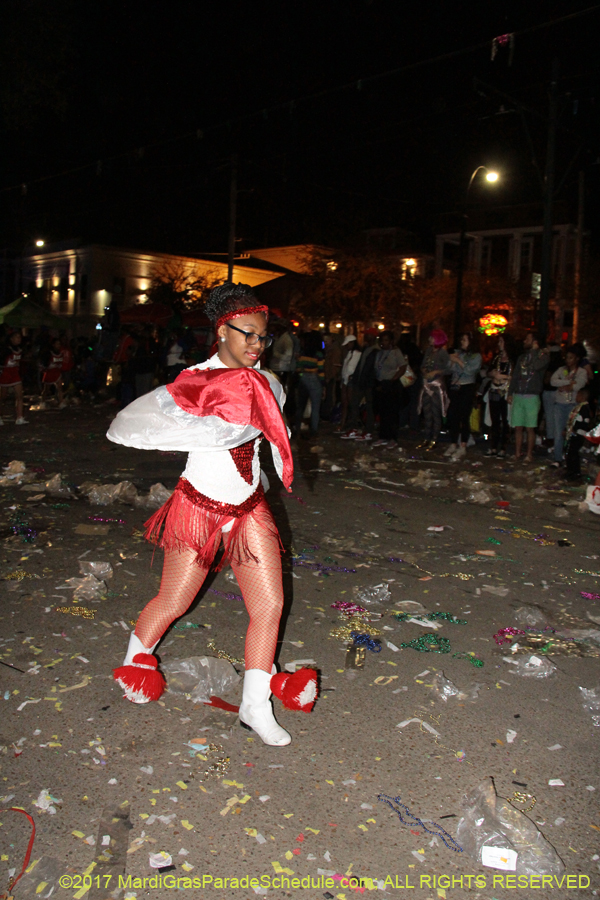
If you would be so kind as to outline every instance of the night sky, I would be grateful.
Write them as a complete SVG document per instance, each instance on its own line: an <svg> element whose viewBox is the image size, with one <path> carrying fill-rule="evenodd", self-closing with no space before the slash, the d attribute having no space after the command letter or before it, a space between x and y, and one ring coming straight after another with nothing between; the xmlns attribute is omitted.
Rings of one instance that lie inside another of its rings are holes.
<svg viewBox="0 0 600 900"><path fill-rule="evenodd" d="M418 233L424 249L430 248L442 213L459 209L471 171L480 163L499 168L503 180L494 188L475 186L470 199L474 206L521 204L542 199L532 153L543 170L546 154L548 91L553 59L559 64L558 199L575 210L578 171L586 174L586 221L598 242L600 198L599 58L600 6L591 0L506 0L502 2L373 0L281 2L188 2L184 0L3 0L0 109L4 152L0 188L26 187L2 191L2 246L19 252L38 236L50 241L78 238L131 247L186 253L227 251L230 156L239 158L238 249L306 241L333 244L358 241L364 229L397 226ZM505 45L491 61L492 38L515 32L513 49ZM474 78L489 85L474 91ZM523 116L514 100L528 108Z"/></svg>

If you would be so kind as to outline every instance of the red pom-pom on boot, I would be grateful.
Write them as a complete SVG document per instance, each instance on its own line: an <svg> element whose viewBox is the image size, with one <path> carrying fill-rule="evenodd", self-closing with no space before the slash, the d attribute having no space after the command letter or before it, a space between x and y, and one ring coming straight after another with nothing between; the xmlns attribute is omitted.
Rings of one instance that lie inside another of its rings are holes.
<svg viewBox="0 0 600 900"><path fill-rule="evenodd" d="M313 707L318 694L317 673L314 669L303 668L294 673L282 672L272 676L270 684L272 693L281 700L284 706L291 710L301 710L308 713Z"/></svg>
<svg viewBox="0 0 600 900"><path fill-rule="evenodd" d="M157 669L159 661L150 653L137 653L130 664L121 666L113 670L114 678L124 690L126 698L135 703L142 704L159 699L165 688L165 678Z"/></svg>

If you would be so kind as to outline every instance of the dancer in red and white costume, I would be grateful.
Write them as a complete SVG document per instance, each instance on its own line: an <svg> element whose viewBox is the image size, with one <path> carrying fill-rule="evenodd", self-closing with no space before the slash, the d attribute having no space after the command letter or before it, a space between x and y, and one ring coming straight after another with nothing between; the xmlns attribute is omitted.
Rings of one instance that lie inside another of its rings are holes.
<svg viewBox="0 0 600 900"><path fill-rule="evenodd" d="M223 562L229 561L239 583L250 619L245 646L245 674L239 720L252 729L269 745L280 746L290 743L291 737L275 720L270 699L272 689L288 707L310 711L316 696L316 672L306 669L292 675L277 673L273 664L283 603L279 534L264 496L266 478L260 469L258 450L263 435L270 443L276 469L289 491L294 471L287 430L281 412L286 395L274 375L258 372L260 355L271 342L266 330L268 307L259 306L249 286L226 283L212 291L205 311L218 332L218 351L206 362L183 371L175 381L137 399L117 415L108 432L109 440L140 448L190 451L186 467L172 497L147 523L146 537L166 551L160 593L141 611L123 666L114 672L129 699L142 703L161 695L162 685L153 650L173 621L187 611L203 583L222 540L224 545Z"/></svg>
<svg viewBox="0 0 600 900"><path fill-rule="evenodd" d="M10 336L0 359L0 403L10 387L15 391L16 425L24 425L28 423L23 416L23 388L20 369L23 354L22 341L22 334L16 330ZM0 425L4 424L0 416Z"/></svg>
<svg viewBox="0 0 600 900"><path fill-rule="evenodd" d="M42 378L43 387L40 408L45 410L45 400L50 386L54 384L59 402L59 408L63 408L67 405L64 400L62 386L62 375L64 358L63 354L63 350L60 339L56 338L51 344L49 361L44 370Z"/></svg>

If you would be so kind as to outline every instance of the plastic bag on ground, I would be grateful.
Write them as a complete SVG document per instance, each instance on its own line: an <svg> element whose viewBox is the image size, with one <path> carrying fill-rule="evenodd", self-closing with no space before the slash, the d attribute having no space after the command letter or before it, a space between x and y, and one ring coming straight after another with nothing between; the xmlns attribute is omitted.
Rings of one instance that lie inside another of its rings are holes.
<svg viewBox="0 0 600 900"><path fill-rule="evenodd" d="M117 501L130 504L135 505L138 495L137 489L133 483L129 481L124 481L117 484L116 489L115 498Z"/></svg>
<svg viewBox="0 0 600 900"><path fill-rule="evenodd" d="M25 462L17 460L13 460L8 465L3 468L3 473L0 479L0 486L9 486L20 485L34 482L39 476L34 472L28 471Z"/></svg>
<svg viewBox="0 0 600 900"><path fill-rule="evenodd" d="M80 490L87 498L92 506L106 506L114 502L116 495L117 485L105 485L97 483L86 482L80 486Z"/></svg>
<svg viewBox="0 0 600 900"><path fill-rule="evenodd" d="M45 483L45 491L50 497L57 498L62 498L75 499L74 495L67 485L62 484L62 475L58 473L50 477Z"/></svg>
<svg viewBox="0 0 600 900"><path fill-rule="evenodd" d="M440 671L434 676L432 684L432 690L436 697L436 698L446 702L451 697L460 695L459 689L448 679L444 675L443 671Z"/></svg>
<svg viewBox="0 0 600 900"><path fill-rule="evenodd" d="M135 504L138 496L136 487L129 481L124 481L117 484L103 484L90 482L86 482L80 486L80 490L87 498L91 505L106 506L118 501L131 504Z"/></svg>
<svg viewBox="0 0 600 900"><path fill-rule="evenodd" d="M162 667L167 679L167 690L176 693L189 694L192 702L209 702L212 696L221 697L233 688L240 682L241 678L231 663L224 659L204 656L173 660Z"/></svg>
<svg viewBox="0 0 600 900"><path fill-rule="evenodd" d="M490 864L489 857L494 855L492 848L516 852L516 863L492 865L495 868L504 868L515 871L517 875L537 876L546 875L560 875L564 869L564 864L552 846L525 814L514 808L505 800L497 796L491 777L462 798L461 804L464 814L457 826L456 839L466 853L481 864ZM514 856L511 852L507 857Z"/></svg>
<svg viewBox="0 0 600 900"><path fill-rule="evenodd" d="M386 585L384 583L370 587L361 589L355 589L358 602L366 605L389 601L391 594Z"/></svg>
<svg viewBox="0 0 600 900"><path fill-rule="evenodd" d="M597 688L589 689L579 687L582 697L584 710L590 714L592 719L592 724L595 726L600 727L600 684Z"/></svg>
<svg viewBox="0 0 600 900"><path fill-rule="evenodd" d="M465 689L459 689L455 684L445 677L443 671L439 671L434 677L432 683L432 689L437 698L446 702L451 697L455 697L460 701L468 700L473 702L479 699L479 693L482 688L487 686L486 683L476 683Z"/></svg>
<svg viewBox="0 0 600 900"><path fill-rule="evenodd" d="M424 490L428 490L433 487L447 486L449 483L449 479L438 479L434 477L432 471L428 469L419 470L418 474L408 479L408 483L423 488Z"/></svg>
<svg viewBox="0 0 600 900"><path fill-rule="evenodd" d="M426 608L420 603L416 601L408 600L400 601L395 604L399 611L408 613L417 614L422 614L427 612Z"/></svg>
<svg viewBox="0 0 600 900"><path fill-rule="evenodd" d="M524 605L515 610L514 618L515 624L522 628L526 626L543 630L549 623L545 614L537 607L533 605Z"/></svg>
<svg viewBox="0 0 600 900"><path fill-rule="evenodd" d="M106 581L113 577L113 570L111 564L108 562L95 561L79 560L79 567L81 575L92 575L99 580Z"/></svg>
<svg viewBox="0 0 600 900"><path fill-rule="evenodd" d="M493 498L489 491L484 489L482 489L477 491L473 492L468 495L467 500L469 502L480 504L486 504L492 501Z"/></svg>
<svg viewBox="0 0 600 900"><path fill-rule="evenodd" d="M70 587L74 589L73 599L96 600L101 599L105 594L107 590L105 582L96 578L94 575L90 574L80 578L67 578L65 583Z"/></svg>
<svg viewBox="0 0 600 900"><path fill-rule="evenodd" d="M168 501L172 494L162 483L157 483L151 486L148 495L142 496L138 496L135 501L135 506L148 509L158 509Z"/></svg>
<svg viewBox="0 0 600 900"><path fill-rule="evenodd" d="M556 671L556 667L548 658L532 655L529 657L517 657L515 660L508 657L503 657L504 660L512 665L511 674L516 674L524 677L545 678L551 676Z"/></svg>
<svg viewBox="0 0 600 900"><path fill-rule="evenodd" d="M15 888L16 896L23 898L36 898L36 900L44 900L51 897L55 898L60 895L59 886L59 878L69 872L73 877L77 874L75 869L66 862L47 856L42 856L35 864L29 866Z"/></svg>

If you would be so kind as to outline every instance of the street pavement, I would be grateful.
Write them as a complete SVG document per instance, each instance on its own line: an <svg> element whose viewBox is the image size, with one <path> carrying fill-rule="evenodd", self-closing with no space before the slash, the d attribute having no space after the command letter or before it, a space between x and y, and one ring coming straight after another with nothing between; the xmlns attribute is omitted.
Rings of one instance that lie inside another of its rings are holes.
<svg viewBox="0 0 600 900"><path fill-rule="evenodd" d="M201 898L257 897L344 898L354 897L475 898L596 896L600 888L599 729L583 706L581 688L600 687L599 601L580 596L600 591L599 519L579 507L585 488L564 485L543 459L532 466L485 458L477 447L460 463L448 463L437 449L428 457L404 440L404 453L339 440L327 423L318 438L294 443L296 473L292 493L287 495L264 458L272 486L268 496L285 546L284 581L286 600L278 666L309 659L320 672L320 696L311 714L292 713L274 701L277 718L293 735L291 746L273 749L239 726L236 714L167 691L158 703L137 706L124 700L111 670L121 664L135 618L159 586L162 559L140 536L148 511L123 502L94 507L79 491L86 482L131 482L142 496L157 482L172 490L184 465L184 454L136 451L111 444L104 437L114 406L31 412L28 427L2 427L0 463L22 460L35 474L33 483L0 486L0 661L0 808L20 807L35 820L36 834L28 872L15 888L15 898L167 898L175 894ZM549 843L550 856L565 868L553 881L515 880L515 872L485 866L465 852L456 835L464 797L492 779L498 798L511 798L517 825L527 816ZM219 654L242 660L247 616L230 569L210 576L188 613L170 629L156 652L161 662ZM29 820L19 811L0 812L0 893L21 870L30 834ZM358 603L369 610L381 652L365 649L363 666L347 668L357 654L331 632L347 624L334 602ZM79 561L110 562L113 572L100 599L75 601L66 579L81 577ZM427 634L445 639L446 654L401 647ZM539 630L494 641L500 628L520 628L533 612ZM392 615L413 608L451 616L408 622ZM361 603L361 591L382 584L390 593L382 602ZM533 655L548 677L523 677L518 668ZM443 699L436 690L442 674L461 692ZM239 686L222 697L235 707L242 697ZM587 629L593 636L575 642L569 634Z"/></svg>

